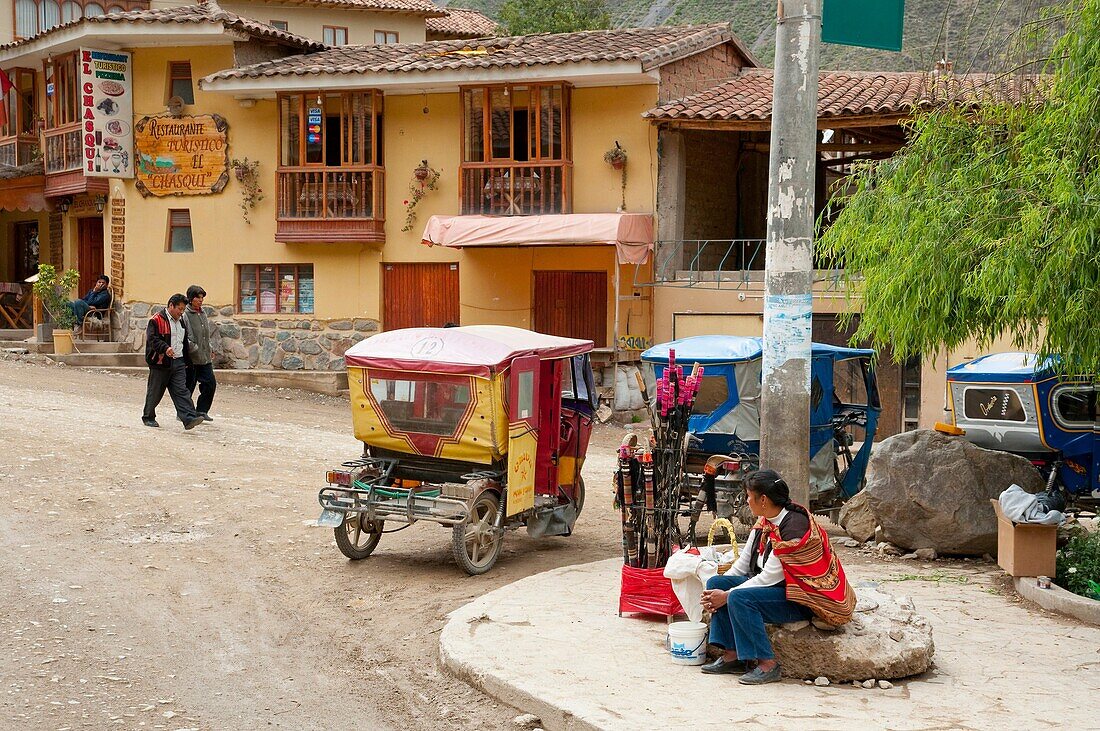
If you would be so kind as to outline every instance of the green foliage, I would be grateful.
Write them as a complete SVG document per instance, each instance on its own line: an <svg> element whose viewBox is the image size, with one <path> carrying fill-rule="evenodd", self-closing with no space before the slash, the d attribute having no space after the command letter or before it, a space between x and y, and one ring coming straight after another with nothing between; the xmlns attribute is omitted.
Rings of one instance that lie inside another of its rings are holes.
<svg viewBox="0 0 1100 731"><path fill-rule="evenodd" d="M79 273L72 268L60 275L52 264L39 264L38 281L33 283L33 288L45 308L50 314L55 327L61 329L72 329L76 324L73 312L69 305L69 296L73 289L79 281Z"/></svg>
<svg viewBox="0 0 1100 731"><path fill-rule="evenodd" d="M1100 543L1100 532L1072 537L1064 548L1057 552L1057 565L1055 583L1069 591L1084 596L1100 600Z"/></svg>
<svg viewBox="0 0 1100 731"><path fill-rule="evenodd" d="M1067 369L1100 373L1100 240L1100 136L1096 131L1096 109L1100 107L1100 0L1084 0L1055 49L1052 82L1045 91L1046 104L987 106L973 113L945 106L915 119L911 144L889 161L864 165L854 178L857 190L819 244L821 256L847 268L849 294L863 293L863 311L854 340L869 340L876 348L890 344L899 359L959 346L971 338L984 345L1002 333L1011 335L1019 347L1040 342L1041 355L1060 354Z"/></svg>
<svg viewBox="0 0 1100 731"><path fill-rule="evenodd" d="M608 29L611 24L611 19L603 0L508 0L500 7L499 20L506 29L509 35L519 35L541 33L562 33L589 30Z"/></svg>

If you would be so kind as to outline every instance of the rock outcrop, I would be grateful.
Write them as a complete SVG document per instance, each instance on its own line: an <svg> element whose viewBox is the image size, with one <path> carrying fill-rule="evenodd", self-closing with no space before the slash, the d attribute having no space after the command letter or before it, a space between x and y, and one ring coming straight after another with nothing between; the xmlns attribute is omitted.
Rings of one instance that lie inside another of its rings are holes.
<svg viewBox="0 0 1100 731"><path fill-rule="evenodd" d="M1022 457L978 447L962 439L927 430L916 430L892 436L876 446L869 465L864 493L876 524L882 528L881 539L908 550L932 548L942 555L995 555L997 546L997 522L989 502L1013 483L1034 494L1046 487L1036 468Z"/></svg>
<svg viewBox="0 0 1100 731"><path fill-rule="evenodd" d="M834 682L887 678L898 679L923 673L931 666L934 650L931 626L926 619L916 613L911 599L894 597L871 587L856 587L858 602L852 621L832 631L821 631L806 621L790 625L767 626L777 659L781 662L784 676L810 680L823 676Z"/></svg>
<svg viewBox="0 0 1100 731"><path fill-rule="evenodd" d="M838 522L852 538L862 543L868 541L874 537L877 522L869 504L867 491L863 490L847 501L842 508L838 517Z"/></svg>

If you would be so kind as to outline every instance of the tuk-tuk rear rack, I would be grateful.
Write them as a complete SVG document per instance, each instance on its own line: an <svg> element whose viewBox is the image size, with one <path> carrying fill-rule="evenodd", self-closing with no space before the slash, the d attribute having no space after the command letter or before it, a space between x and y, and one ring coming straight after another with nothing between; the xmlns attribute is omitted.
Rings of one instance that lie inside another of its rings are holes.
<svg viewBox="0 0 1100 731"><path fill-rule="evenodd" d="M426 497L409 488L402 497L384 497L377 491L383 489L390 493L400 491L396 488L371 484L368 488L356 487L329 486L320 490L318 500L324 509L347 513L357 513L366 514L369 521L384 520L396 520L410 524L418 520L428 520L445 525L457 525L465 522L469 514L469 506L464 500L440 496ZM443 513L439 508L451 508Z"/></svg>

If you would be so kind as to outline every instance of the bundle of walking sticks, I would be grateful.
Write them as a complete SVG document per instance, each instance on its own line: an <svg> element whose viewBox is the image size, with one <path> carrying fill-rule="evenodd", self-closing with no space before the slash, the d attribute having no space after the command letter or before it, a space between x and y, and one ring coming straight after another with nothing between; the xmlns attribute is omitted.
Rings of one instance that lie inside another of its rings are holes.
<svg viewBox="0 0 1100 731"><path fill-rule="evenodd" d="M638 568L661 568L675 549L684 544L677 518L681 511L681 496L689 434L688 423L703 375L704 368L696 363L687 377L675 361L675 351L670 351L669 362L656 383L655 396L652 404L643 382L641 386L651 417L652 435L647 444L639 445L637 435L627 435L619 450L619 464L616 479L616 496L622 519L624 564Z"/></svg>

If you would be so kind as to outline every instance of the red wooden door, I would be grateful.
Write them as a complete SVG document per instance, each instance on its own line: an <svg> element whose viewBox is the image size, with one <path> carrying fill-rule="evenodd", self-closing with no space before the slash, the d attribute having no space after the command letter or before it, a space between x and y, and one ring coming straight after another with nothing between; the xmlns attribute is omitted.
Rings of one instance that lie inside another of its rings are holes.
<svg viewBox="0 0 1100 731"><path fill-rule="evenodd" d="M591 340L598 347L606 347L608 314L607 272L563 271L534 271L533 309L533 327L536 331L553 335Z"/></svg>
<svg viewBox="0 0 1100 731"><path fill-rule="evenodd" d="M104 271L104 252L103 219L93 218L78 218L78 240L79 244L77 261L80 280L77 296L82 296L94 287L96 280Z"/></svg>
<svg viewBox="0 0 1100 731"><path fill-rule="evenodd" d="M459 324L460 318L458 265L451 263L384 263L383 268L383 288L382 324L385 331L414 327L441 327L450 323Z"/></svg>

